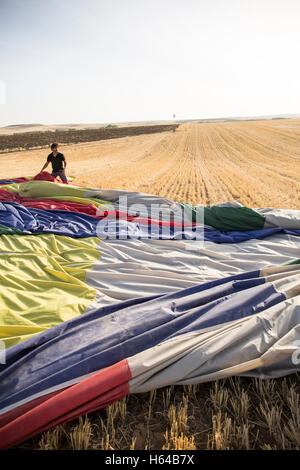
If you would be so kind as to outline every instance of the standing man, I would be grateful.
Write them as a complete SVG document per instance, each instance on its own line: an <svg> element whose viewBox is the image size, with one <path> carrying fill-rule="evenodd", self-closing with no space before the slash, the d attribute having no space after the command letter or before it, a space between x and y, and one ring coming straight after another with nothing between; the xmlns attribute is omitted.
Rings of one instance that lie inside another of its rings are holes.
<svg viewBox="0 0 300 470"><path fill-rule="evenodd" d="M52 176L56 178L57 177L59 176L63 183L67 183L68 185L68 181L65 172L66 165L66 161L65 157L62 153L58 152L58 144L54 142L51 146L51 148L52 152L48 155L47 160L41 171L41 174L48 165L50 161L52 165Z"/></svg>

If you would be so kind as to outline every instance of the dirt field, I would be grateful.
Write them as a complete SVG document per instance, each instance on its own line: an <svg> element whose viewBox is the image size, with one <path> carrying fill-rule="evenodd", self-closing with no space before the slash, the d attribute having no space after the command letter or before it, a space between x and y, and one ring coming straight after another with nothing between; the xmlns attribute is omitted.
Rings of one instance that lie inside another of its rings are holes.
<svg viewBox="0 0 300 470"><path fill-rule="evenodd" d="M250 207L276 207L300 209L300 118L268 121L185 124L179 126L175 132L164 132L156 134L133 136L97 142L89 142L67 145L61 145L60 150L65 154L68 163L67 170L68 175L75 176L74 184L109 189L121 189L136 190L168 197L178 201L200 204L212 205L234 199ZM0 178L35 175L41 170L49 149L33 150L0 154Z"/></svg>

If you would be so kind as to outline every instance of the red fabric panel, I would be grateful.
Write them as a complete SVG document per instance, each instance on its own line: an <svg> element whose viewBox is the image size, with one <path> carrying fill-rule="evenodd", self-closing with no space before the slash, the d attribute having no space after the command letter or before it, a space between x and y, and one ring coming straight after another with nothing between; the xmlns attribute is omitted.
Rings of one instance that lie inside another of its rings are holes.
<svg viewBox="0 0 300 470"><path fill-rule="evenodd" d="M41 209L48 209L63 210L82 213L91 216L96 217L97 207L93 204L78 203L71 201L63 201L52 199L21 198L19 203L26 207L36 208Z"/></svg>
<svg viewBox="0 0 300 470"><path fill-rule="evenodd" d="M64 210L82 213L91 216L96 217L97 207L93 204L78 203L71 201L64 201L53 199L41 199L37 198L21 197L16 193L12 193L4 189L0 189L0 201L14 202L22 205L26 207L29 207L41 209L47 209Z"/></svg>
<svg viewBox="0 0 300 470"><path fill-rule="evenodd" d="M0 449L7 449L31 437L42 430L45 430L54 425L72 419L74 415L79 416L89 410L89 405L93 411L98 406L102 407L115 400L115 397L124 396L124 393L129 393L129 387L128 382L131 378L131 372L127 360L125 359L110 367L96 373L77 384L71 386L36 406L7 424L0 429Z"/></svg>
<svg viewBox="0 0 300 470"><path fill-rule="evenodd" d="M108 211L99 209L97 213L98 218L108 217L108 219L121 220L126 220L132 222L139 223L145 225L153 225L177 227L183 227L183 222L162 221L162 220L144 217L137 217L133 215L123 212L116 210L112 210ZM184 227L192 226L191 227L197 224L193 222L186 222L185 220Z"/></svg>
<svg viewBox="0 0 300 470"><path fill-rule="evenodd" d="M38 174L32 178L25 177L11 178L7 178L7 180L9 180L15 183L21 183L30 181L35 180L41 180L55 182L60 182L61 184L61 181L55 178L49 173L45 171L43 172ZM1 178L4 179L6 178Z"/></svg>
<svg viewBox="0 0 300 470"><path fill-rule="evenodd" d="M65 415L58 418L48 423L44 426L36 430L26 437L26 440L49 429L58 425L66 423L71 421L83 415L87 414L105 407L123 398L129 394L129 383L127 382L116 387L93 400L87 403L83 406L73 410Z"/></svg>
<svg viewBox="0 0 300 470"><path fill-rule="evenodd" d="M37 406L62 391L62 389L59 390L45 395L44 395L19 406L16 408L1 415L0 416L0 428L4 426L18 417L24 414L31 409Z"/></svg>
<svg viewBox="0 0 300 470"><path fill-rule="evenodd" d="M59 182L61 183L62 182L51 175L51 174L45 171L43 172L38 174L31 180L40 180L44 181Z"/></svg>
<svg viewBox="0 0 300 470"><path fill-rule="evenodd" d="M20 198L18 194L16 193L12 193L6 190L1 188L0 191L0 201L3 201L20 203L19 200Z"/></svg>
<svg viewBox="0 0 300 470"><path fill-rule="evenodd" d="M33 178L30 180L40 180L54 182L62 184L67 184L69 183L64 183L59 179L52 176L53 175L47 172L48 171L43 171L43 172L38 174ZM74 185L74 183L71 184L74 186L76 186L84 188L87 186L81 185ZM28 179L22 178L19 179L23 180L28 181ZM24 181L19 181L22 182Z"/></svg>

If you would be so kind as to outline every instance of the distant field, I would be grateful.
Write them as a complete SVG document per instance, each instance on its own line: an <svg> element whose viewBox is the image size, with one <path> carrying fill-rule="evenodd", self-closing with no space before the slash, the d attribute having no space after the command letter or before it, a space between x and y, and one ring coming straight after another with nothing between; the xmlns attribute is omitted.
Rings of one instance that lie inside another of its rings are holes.
<svg viewBox="0 0 300 470"><path fill-rule="evenodd" d="M107 140L66 144L62 144L60 150L65 154L68 163L67 174L75 176L74 184L107 189L121 189L136 190L168 197L176 200L190 203L211 205L230 200L234 200L251 207L276 207L300 209L300 119L287 119L283 120L214 123L192 123L179 125L174 133L161 125L163 132L126 136ZM26 151L4 153L0 154L0 177L31 176L39 172L50 150L45 148ZM127 128L117 129L112 128L105 131L126 131Z"/></svg>
<svg viewBox="0 0 300 470"><path fill-rule="evenodd" d="M146 121L124 122L102 123L79 123L57 124L41 124L37 123L27 124L16 124L4 126L0 127L0 135L10 135L20 133L35 132L56 131L81 130L85 130L105 128L113 126L114 127L131 127L171 125L180 123L174 120L162 121Z"/></svg>
<svg viewBox="0 0 300 470"><path fill-rule="evenodd" d="M17 133L0 134L0 151L23 150L38 147L49 146L52 142L69 143L75 143L96 141L135 135L156 133L158 132L175 130L177 128L177 124L164 125L156 125L120 127L112 124L105 127L90 129L79 129L75 128L37 131L15 132Z"/></svg>

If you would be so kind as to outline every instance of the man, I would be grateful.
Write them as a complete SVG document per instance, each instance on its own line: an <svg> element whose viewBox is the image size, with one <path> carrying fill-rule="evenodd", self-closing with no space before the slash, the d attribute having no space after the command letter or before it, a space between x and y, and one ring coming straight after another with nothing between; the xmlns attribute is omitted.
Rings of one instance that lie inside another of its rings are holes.
<svg viewBox="0 0 300 470"><path fill-rule="evenodd" d="M68 185L68 181L65 172L66 164L66 160L63 154L59 152L58 151L58 144L54 142L51 146L52 153L48 154L47 160L41 171L41 173L45 170L51 161L52 167L52 176L56 178L57 177L59 176L63 183L67 183Z"/></svg>

